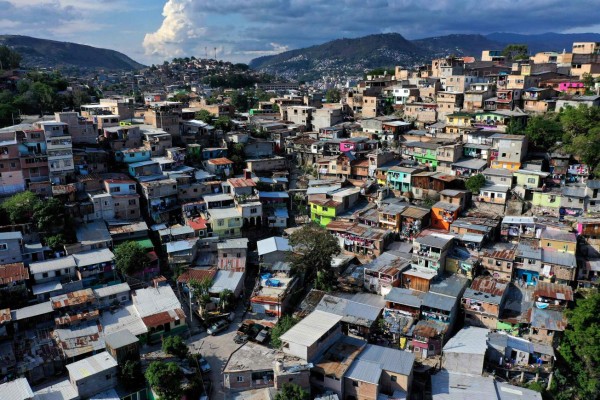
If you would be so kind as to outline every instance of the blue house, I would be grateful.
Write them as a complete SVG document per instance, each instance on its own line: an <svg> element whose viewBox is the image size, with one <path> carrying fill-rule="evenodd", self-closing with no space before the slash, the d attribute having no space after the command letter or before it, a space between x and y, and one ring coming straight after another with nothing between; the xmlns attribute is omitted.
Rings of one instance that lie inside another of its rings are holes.
<svg viewBox="0 0 600 400"><path fill-rule="evenodd" d="M151 160L151 150L144 148L133 148L131 149L124 149L115 151L115 160L118 162L126 163L128 164L141 162Z"/></svg>

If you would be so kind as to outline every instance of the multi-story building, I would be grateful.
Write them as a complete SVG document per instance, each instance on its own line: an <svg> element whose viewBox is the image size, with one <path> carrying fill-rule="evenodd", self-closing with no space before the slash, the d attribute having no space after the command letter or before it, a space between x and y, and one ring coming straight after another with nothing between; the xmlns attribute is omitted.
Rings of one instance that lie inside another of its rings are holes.
<svg viewBox="0 0 600 400"><path fill-rule="evenodd" d="M521 164L527 153L528 142L525 136L521 135L516 135L496 134L491 137L493 141L492 148L493 146L491 168L502 168L515 171L521 169Z"/></svg>
<svg viewBox="0 0 600 400"><path fill-rule="evenodd" d="M60 184L66 183L66 177L74 173L74 166L72 146L72 139L66 123L50 121L45 121L37 123L38 128L43 129L46 142L46 150L48 159L49 175L50 179L53 183Z"/></svg>
<svg viewBox="0 0 600 400"><path fill-rule="evenodd" d="M98 143L98 130L92 121L81 116L76 112L73 111L69 112L55 112L55 121L62 122L68 124L69 131L72 137L73 143L78 144L94 144Z"/></svg>
<svg viewBox="0 0 600 400"><path fill-rule="evenodd" d="M177 181L174 179L167 178L169 179L161 179L153 181L140 183L142 197L144 198L144 205L149 216L156 222L161 222L167 220L169 213L177 207L178 203L177 194Z"/></svg>

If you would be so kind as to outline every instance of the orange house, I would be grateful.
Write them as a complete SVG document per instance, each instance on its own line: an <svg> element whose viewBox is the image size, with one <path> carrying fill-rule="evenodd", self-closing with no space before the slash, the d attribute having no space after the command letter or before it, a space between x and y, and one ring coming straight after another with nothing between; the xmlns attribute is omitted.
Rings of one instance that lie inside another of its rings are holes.
<svg viewBox="0 0 600 400"><path fill-rule="evenodd" d="M431 227L444 230L449 231L451 223L457 219L459 215L460 209L461 209L459 205L440 201L432 206L431 215Z"/></svg>

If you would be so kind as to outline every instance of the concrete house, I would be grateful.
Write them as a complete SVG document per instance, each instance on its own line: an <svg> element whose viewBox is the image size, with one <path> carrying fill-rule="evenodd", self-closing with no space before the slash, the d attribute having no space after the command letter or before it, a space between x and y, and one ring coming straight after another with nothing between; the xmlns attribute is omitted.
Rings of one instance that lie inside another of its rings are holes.
<svg viewBox="0 0 600 400"><path fill-rule="evenodd" d="M74 363L66 365L69 375L69 380L73 387L75 387L80 398L89 398L96 394L103 392L116 386L117 382L117 363L113 357L107 352L102 352Z"/></svg>
<svg viewBox="0 0 600 400"><path fill-rule="evenodd" d="M321 311L313 311L281 336L282 348L283 353L310 362L314 361L317 356L341 337L341 324L342 316L336 315Z"/></svg>
<svg viewBox="0 0 600 400"><path fill-rule="evenodd" d="M0 264L8 264L22 262L24 257L22 255L24 250L23 239L22 233L19 230L15 232L0 232Z"/></svg>
<svg viewBox="0 0 600 400"><path fill-rule="evenodd" d="M286 259L288 252L292 250L288 239L281 237L272 237L270 238L264 239L257 242L257 250L261 263L273 265L278 262L283 261Z"/></svg>
<svg viewBox="0 0 600 400"><path fill-rule="evenodd" d="M473 326L485 327L491 329L495 329L505 301L507 290L509 284L500 282L491 277L479 276L472 281L470 288L466 289L462 298L462 302L465 313L465 324Z"/></svg>
<svg viewBox="0 0 600 400"><path fill-rule="evenodd" d="M487 348L487 340L490 329L468 326L458 331L444 346L442 360L444 368L449 371L455 373L471 374L477 376L483 373L485 359Z"/></svg>

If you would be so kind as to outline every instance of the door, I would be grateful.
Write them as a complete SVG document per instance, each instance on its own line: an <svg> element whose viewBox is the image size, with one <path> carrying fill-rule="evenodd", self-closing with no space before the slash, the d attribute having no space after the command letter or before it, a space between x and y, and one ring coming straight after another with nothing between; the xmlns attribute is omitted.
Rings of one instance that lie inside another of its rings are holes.
<svg viewBox="0 0 600 400"><path fill-rule="evenodd" d="M428 350L427 348L423 348L422 351L422 358L427 358L428 354Z"/></svg>

